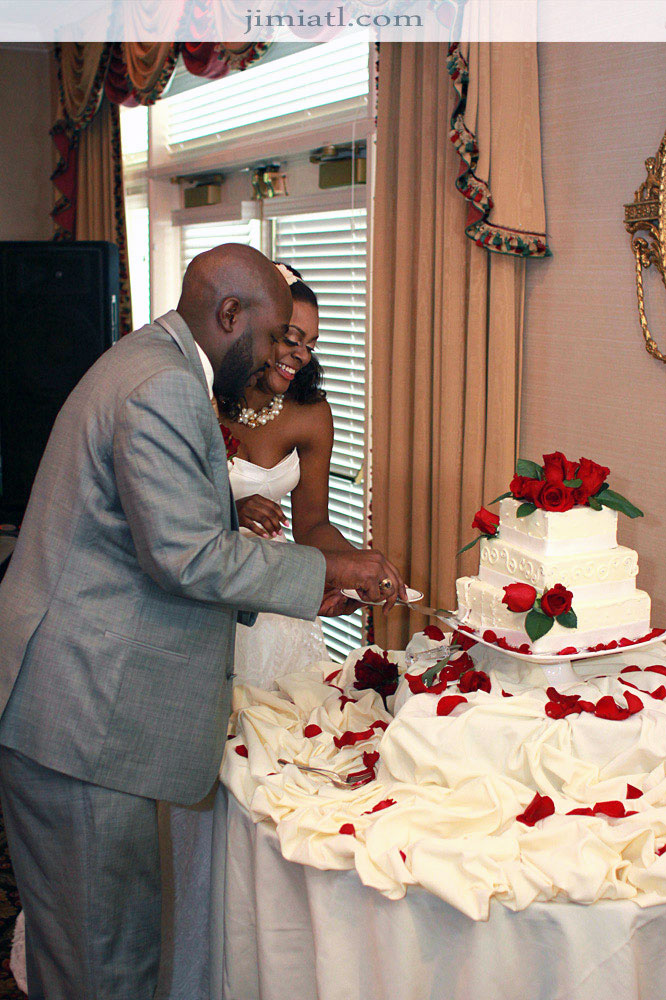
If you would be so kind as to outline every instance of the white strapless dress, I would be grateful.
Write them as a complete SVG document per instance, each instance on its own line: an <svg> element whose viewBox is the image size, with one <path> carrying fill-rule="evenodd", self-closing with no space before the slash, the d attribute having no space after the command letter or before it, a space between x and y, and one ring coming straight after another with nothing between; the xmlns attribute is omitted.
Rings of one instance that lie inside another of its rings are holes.
<svg viewBox="0 0 666 1000"><path fill-rule="evenodd" d="M236 681L268 689L275 688L275 679L285 673L306 669L312 662L329 659L319 618L314 623L271 613L260 613L254 626L237 625L234 668ZM236 457L230 466L229 475L235 501L257 493L279 504L297 486L300 479L299 452L295 449L274 467L266 468ZM243 534L254 539L258 537L248 529L240 528ZM275 541L290 544L282 533Z"/></svg>

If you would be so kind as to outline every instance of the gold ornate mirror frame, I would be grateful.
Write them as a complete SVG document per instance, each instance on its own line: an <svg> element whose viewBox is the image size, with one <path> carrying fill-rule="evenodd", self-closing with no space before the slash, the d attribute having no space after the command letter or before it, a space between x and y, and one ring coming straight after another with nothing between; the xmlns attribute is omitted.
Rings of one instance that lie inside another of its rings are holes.
<svg viewBox="0 0 666 1000"><path fill-rule="evenodd" d="M666 355L660 351L650 332L645 311L643 281L643 271L654 264L666 287L666 133L656 155L647 158L645 162L647 176L636 192L633 203L625 205L625 227L632 237L631 244L635 259L637 294L639 316L647 352L660 361L666 363ZM651 241L635 234L645 231L652 237Z"/></svg>

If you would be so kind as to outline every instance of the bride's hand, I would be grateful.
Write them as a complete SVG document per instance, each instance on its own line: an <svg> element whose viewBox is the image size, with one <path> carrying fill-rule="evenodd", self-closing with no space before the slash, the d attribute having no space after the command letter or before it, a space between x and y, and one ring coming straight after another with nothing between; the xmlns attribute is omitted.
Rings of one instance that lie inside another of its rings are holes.
<svg viewBox="0 0 666 1000"><path fill-rule="evenodd" d="M280 505L258 494L254 494L236 501L237 512L240 526L249 529L261 537L270 539L279 534L283 525L287 527L289 523Z"/></svg>

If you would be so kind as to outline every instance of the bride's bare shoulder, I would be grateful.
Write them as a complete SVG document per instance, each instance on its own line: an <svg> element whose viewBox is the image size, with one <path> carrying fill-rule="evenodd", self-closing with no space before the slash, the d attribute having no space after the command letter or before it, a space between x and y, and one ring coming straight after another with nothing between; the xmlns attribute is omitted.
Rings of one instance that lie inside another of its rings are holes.
<svg viewBox="0 0 666 1000"><path fill-rule="evenodd" d="M333 436L333 419L330 405L327 400L323 399L316 402L303 404L289 401L288 406L289 417L297 437L297 444L306 446L326 442Z"/></svg>

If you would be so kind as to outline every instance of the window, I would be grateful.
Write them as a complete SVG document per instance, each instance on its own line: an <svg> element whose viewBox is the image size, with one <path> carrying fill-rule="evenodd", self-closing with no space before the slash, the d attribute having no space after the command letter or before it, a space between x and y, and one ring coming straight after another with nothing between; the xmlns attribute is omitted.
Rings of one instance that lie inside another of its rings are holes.
<svg viewBox="0 0 666 1000"><path fill-rule="evenodd" d="M246 70L166 98L167 117L166 136L169 147L173 150L232 140L238 142L243 134L257 134L258 129L272 130L316 119L325 121L333 115L353 114L367 107L369 69L367 39L360 35L350 43L347 37L323 44L306 47L301 51L265 63L261 61Z"/></svg>

